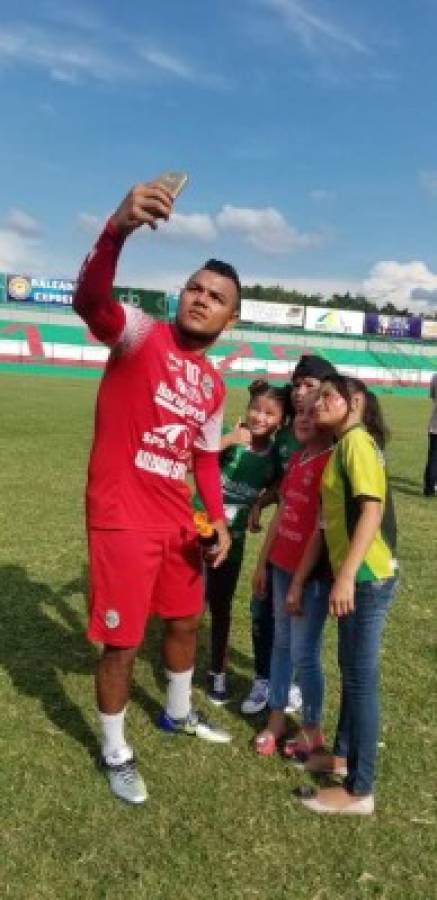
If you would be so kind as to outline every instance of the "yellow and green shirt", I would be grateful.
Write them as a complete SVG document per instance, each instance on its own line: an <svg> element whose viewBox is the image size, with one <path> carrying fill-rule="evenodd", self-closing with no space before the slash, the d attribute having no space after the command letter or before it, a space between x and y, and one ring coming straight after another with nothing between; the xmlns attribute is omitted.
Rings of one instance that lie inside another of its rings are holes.
<svg viewBox="0 0 437 900"><path fill-rule="evenodd" d="M322 513L330 563L335 577L347 554L352 536L360 514L360 498L368 498L380 501L384 510L381 525L358 570L356 577L357 582L385 579L394 575L397 568L395 556L396 540L396 522L383 454L370 434L360 424L353 427L340 438L325 468L321 482Z"/></svg>

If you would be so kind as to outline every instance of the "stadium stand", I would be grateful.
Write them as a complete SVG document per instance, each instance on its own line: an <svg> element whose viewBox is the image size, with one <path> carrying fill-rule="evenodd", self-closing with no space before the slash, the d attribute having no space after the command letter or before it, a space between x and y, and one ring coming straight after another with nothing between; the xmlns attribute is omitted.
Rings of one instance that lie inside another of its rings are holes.
<svg viewBox="0 0 437 900"><path fill-rule="evenodd" d="M243 383L257 375L267 375L270 379L282 382L288 378L301 354L307 352L315 352L325 357L342 372L347 372L383 389L393 391L426 391L433 372L437 370L437 342L369 336L329 335L295 329L277 329L245 325L226 333L212 348L210 357L226 379ZM98 375L107 357L107 350L92 337L70 308L29 309L25 304L0 304L0 370L11 371L22 365L31 366L33 372L51 370L52 374Z"/></svg>

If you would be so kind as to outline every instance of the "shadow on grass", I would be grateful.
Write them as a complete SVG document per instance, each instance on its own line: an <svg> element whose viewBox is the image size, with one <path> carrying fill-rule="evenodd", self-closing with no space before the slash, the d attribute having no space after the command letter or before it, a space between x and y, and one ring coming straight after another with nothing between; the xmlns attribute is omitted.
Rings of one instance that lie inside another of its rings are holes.
<svg viewBox="0 0 437 900"><path fill-rule="evenodd" d="M422 484L415 480L399 476L390 476L390 483L394 493L400 493L408 496L423 497L423 488Z"/></svg>
<svg viewBox="0 0 437 900"><path fill-rule="evenodd" d="M85 576L67 584L56 594L49 585L31 580L22 566L7 565L0 568L0 618L2 625L2 639L0 647L0 663L8 673L18 693L38 699L51 723L87 748L92 756L97 757L99 748L96 736L90 728L80 709L68 696L58 673L83 673L94 669L97 653L87 642L83 632L83 623L79 615L66 600L69 596L86 591Z"/></svg>

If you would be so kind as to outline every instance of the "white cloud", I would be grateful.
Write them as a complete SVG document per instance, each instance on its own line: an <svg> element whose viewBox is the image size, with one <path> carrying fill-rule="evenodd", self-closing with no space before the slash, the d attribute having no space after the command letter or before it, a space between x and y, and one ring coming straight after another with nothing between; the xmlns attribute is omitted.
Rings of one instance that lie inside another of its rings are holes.
<svg viewBox="0 0 437 900"><path fill-rule="evenodd" d="M0 231L0 270L10 273L19 273L24 270L25 273L39 271L41 261L36 242L32 241L16 232L3 227Z"/></svg>
<svg viewBox="0 0 437 900"><path fill-rule="evenodd" d="M216 217L217 226L222 231L241 235L246 242L257 249L267 254L284 254L321 245L321 236L316 234L306 234L298 231L295 227L288 223L282 214L274 208L270 207L260 209L235 207L231 205L225 205Z"/></svg>
<svg viewBox="0 0 437 900"><path fill-rule="evenodd" d="M43 264L40 239L43 234L43 227L35 218L19 208L11 208L5 217L0 230L0 270L10 273L18 272L40 272Z"/></svg>
<svg viewBox="0 0 437 900"><path fill-rule="evenodd" d="M310 191L310 199L316 202L328 202L335 199L336 195L334 191L329 190L325 189L315 189Z"/></svg>
<svg viewBox="0 0 437 900"><path fill-rule="evenodd" d="M22 23L0 27L0 65L17 66L43 70L53 79L73 86L85 80L92 80L109 83L129 80L139 82L152 78L156 79L157 73L192 82L199 86L220 89L226 86L226 80L220 75L205 71L158 46L151 46L146 49L140 44L138 35L124 32L120 29L101 23L85 13L67 15L62 12L43 27Z"/></svg>
<svg viewBox="0 0 437 900"><path fill-rule="evenodd" d="M12 208L7 215L5 222L7 230L21 237L33 239L40 237L43 233L43 229L40 223L26 212L18 208Z"/></svg>
<svg viewBox="0 0 437 900"><path fill-rule="evenodd" d="M367 279L365 279L362 286L364 294L370 299L374 300L378 305L382 305L386 302L391 302L398 308L408 307L412 311L423 312L435 301L437 289L437 274L433 273L423 261L412 261L408 263L403 263L392 261L381 261L374 265Z"/></svg>
<svg viewBox="0 0 437 900"><path fill-rule="evenodd" d="M195 80L195 73L192 67L176 57L157 49L142 50L140 54L149 64L155 67L184 80Z"/></svg>
<svg viewBox="0 0 437 900"><path fill-rule="evenodd" d="M211 241L215 239L217 235L217 230L211 215L200 213L187 214L173 213L169 221L160 225L160 235L166 237L176 239L193 239L205 242Z"/></svg>
<svg viewBox="0 0 437 900"><path fill-rule="evenodd" d="M356 54L367 55L371 52L366 44L338 23L311 12L303 2L296 2L296 0L258 0L262 5L269 8L281 18L282 24L298 38L305 49L312 52L318 49L320 45L343 48Z"/></svg>
<svg viewBox="0 0 437 900"><path fill-rule="evenodd" d="M422 171L419 176L422 185L431 196L437 197L437 171L435 170L433 171Z"/></svg>
<svg viewBox="0 0 437 900"><path fill-rule="evenodd" d="M107 51L100 48L98 41L50 27L46 29L23 24L8 28L0 28L0 48L3 64L16 65L44 69L53 79L75 82L82 76L102 81L108 81L129 74L133 68L125 63L120 53Z"/></svg>
<svg viewBox="0 0 437 900"><path fill-rule="evenodd" d="M104 219L91 213L85 211L79 213L77 216L77 224L80 230L87 234L96 235L103 229Z"/></svg>

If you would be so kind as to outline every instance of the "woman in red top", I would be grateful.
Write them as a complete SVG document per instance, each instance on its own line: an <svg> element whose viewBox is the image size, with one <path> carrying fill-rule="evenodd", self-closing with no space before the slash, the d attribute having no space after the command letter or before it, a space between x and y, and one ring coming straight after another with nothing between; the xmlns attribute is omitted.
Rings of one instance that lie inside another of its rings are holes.
<svg viewBox="0 0 437 900"><path fill-rule="evenodd" d="M318 579L316 573L308 586L301 616L290 616L286 604L287 591L293 576L316 525L319 513L319 486L322 474L330 454L331 434L317 429L311 407L297 414L294 421L294 432L302 447L290 457L286 474L280 488L280 504L270 526L253 580L255 593L261 594L265 586L267 561L273 565L273 599L275 622L275 630L270 674L269 699L270 714L267 727L256 737L255 748L260 755L269 755L275 751L278 741L284 736L286 729L285 711L292 674L300 679L303 697L303 726L297 740L285 742L284 751L290 756L308 753L323 746L324 740L320 728L320 722L323 698L323 679L320 667L319 653L322 630L327 611L329 582ZM301 670L300 661L310 656L312 661ZM308 655L308 645L312 646L312 652Z"/></svg>

